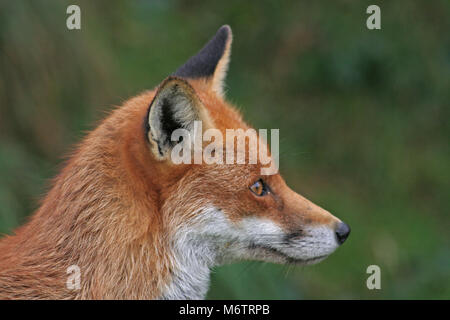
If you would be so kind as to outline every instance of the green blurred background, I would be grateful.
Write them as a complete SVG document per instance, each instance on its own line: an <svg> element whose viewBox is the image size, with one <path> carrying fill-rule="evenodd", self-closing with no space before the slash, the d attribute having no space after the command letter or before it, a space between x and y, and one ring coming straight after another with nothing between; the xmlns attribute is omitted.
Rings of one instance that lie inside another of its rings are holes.
<svg viewBox="0 0 450 320"><path fill-rule="evenodd" d="M244 262L215 269L208 298L293 299L364 298L369 299L450 298L449 179L450 24L450 1L253 1L7 1L0 0L0 233L10 233L38 207L38 199L48 190L49 180L59 171L64 157L107 112L138 92L154 87L200 48L224 24L230 24L234 33L233 51L228 78L228 99L239 106L247 120L258 128L280 128L281 172L292 188L352 225L352 234L343 247L321 264L302 268ZM366 29L366 8L370 3L381 6L382 30ZM70 3L81 6L81 30L69 31L66 27L66 8ZM368 290L366 268L373 264L379 265L382 273L382 290Z"/></svg>

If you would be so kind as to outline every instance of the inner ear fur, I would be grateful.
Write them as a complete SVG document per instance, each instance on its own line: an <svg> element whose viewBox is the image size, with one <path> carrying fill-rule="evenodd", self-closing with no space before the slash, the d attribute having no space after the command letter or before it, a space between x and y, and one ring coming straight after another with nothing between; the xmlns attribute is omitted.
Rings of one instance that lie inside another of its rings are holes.
<svg viewBox="0 0 450 320"><path fill-rule="evenodd" d="M202 121L203 129L211 127L211 121L206 110L192 86L186 80L176 77L171 76L161 83L149 108L148 117L148 139L151 144L153 152L157 159L162 160L167 159L173 146L178 142L171 140L172 132L177 129L185 129L192 132L194 127L194 121Z"/></svg>

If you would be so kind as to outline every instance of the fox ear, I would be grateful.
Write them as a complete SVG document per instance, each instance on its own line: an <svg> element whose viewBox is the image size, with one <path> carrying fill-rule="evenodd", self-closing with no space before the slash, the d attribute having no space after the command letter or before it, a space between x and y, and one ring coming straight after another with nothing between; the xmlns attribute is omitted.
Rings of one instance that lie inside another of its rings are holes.
<svg viewBox="0 0 450 320"><path fill-rule="evenodd" d="M202 121L203 127L209 127L210 121L206 110L199 99L196 93L189 83L182 79L174 77L169 77L160 85L149 108L146 126L148 139L152 145L152 150L157 159L162 160L166 159L171 149L179 141L171 141L172 132L177 129L185 129L192 132L194 127L194 121Z"/></svg>
<svg viewBox="0 0 450 320"><path fill-rule="evenodd" d="M232 34L231 28L226 24L219 29L215 35L197 54L193 56L173 74L176 76L195 79L204 78L208 82L212 90L222 97L224 96L224 81L227 71L231 52Z"/></svg>

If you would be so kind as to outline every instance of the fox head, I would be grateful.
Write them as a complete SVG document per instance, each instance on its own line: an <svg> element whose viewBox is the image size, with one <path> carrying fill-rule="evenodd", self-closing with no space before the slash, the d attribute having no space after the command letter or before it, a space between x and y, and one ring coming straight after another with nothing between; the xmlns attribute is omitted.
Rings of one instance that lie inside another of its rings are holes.
<svg viewBox="0 0 450 320"><path fill-rule="evenodd" d="M193 254L213 265L239 259L248 259L279 263L311 264L323 260L345 241L350 231L348 225L289 188L279 173L268 175L261 175L262 163L224 164L174 164L171 154L175 143L171 138L173 131L181 128L192 131L196 120L203 123L202 129L212 128L224 134L227 129L250 129L235 108L226 102L224 95L224 80L230 58L232 35L230 26L223 26L205 46L159 86L150 105L146 119L146 135L153 158L157 160L158 169L170 184L161 187L163 195L162 210L163 218L173 226L172 233L174 248L182 254ZM247 160L252 147L248 146L245 152ZM234 148L234 152L243 152Z"/></svg>
<svg viewBox="0 0 450 320"><path fill-rule="evenodd" d="M290 189L277 171L264 174L267 162L258 157L252 162L252 154L264 152L270 160L276 157L261 137L257 137L258 144L251 144L252 135L244 137L244 148L227 137L229 130L254 132L232 105L225 101L224 80L230 58L232 36L230 27L224 25L203 48L156 88L131 99L118 108L84 139L55 181L40 207L27 224L16 230L16 235L0 239L0 298L166 298L203 298L206 293L211 267L241 259L248 259L279 263L312 264L324 259L346 240L351 230L345 223ZM81 273L80 291L66 290L66 268L72 265L78 266ZM179 147L193 145L194 149L182 148L180 154L194 157L194 162L176 160ZM197 161L198 149L219 161L210 161L202 157ZM235 160L241 157L244 161L233 163L222 160L231 154ZM195 145L199 134L203 138Z"/></svg>

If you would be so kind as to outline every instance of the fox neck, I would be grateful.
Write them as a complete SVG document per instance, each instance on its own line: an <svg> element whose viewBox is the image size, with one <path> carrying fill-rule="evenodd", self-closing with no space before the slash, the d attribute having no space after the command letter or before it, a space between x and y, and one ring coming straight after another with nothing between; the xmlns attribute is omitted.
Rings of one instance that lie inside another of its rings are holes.
<svg viewBox="0 0 450 320"><path fill-rule="evenodd" d="M196 217L193 219L183 220L183 222L175 223L174 234L172 235L171 258L173 268L171 280L162 295L161 299L204 299L208 290L210 279L210 273L212 268L235 260L227 248L231 242L227 241L227 233L225 230L229 230L229 223L222 211L210 205L207 205L190 212L192 216ZM176 216L182 216L187 214L187 212L175 212Z"/></svg>
<svg viewBox="0 0 450 320"><path fill-rule="evenodd" d="M173 268L170 280L162 294L161 299L204 299L208 290L210 279L210 270L215 264L215 254L212 249L204 245L200 244L193 238L186 238L178 240L174 243L172 262L173 260Z"/></svg>

